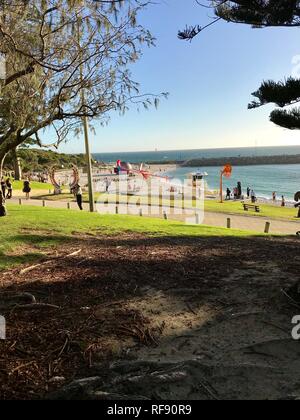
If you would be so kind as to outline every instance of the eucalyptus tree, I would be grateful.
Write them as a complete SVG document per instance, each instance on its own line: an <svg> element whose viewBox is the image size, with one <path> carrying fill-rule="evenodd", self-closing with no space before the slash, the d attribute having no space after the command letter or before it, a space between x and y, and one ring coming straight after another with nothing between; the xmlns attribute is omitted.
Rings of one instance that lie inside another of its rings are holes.
<svg viewBox="0 0 300 420"><path fill-rule="evenodd" d="M65 0L19 0L15 2L7 1L0 1L2 12L0 23L0 52L5 58L5 76L1 83L0 104L0 162L8 152L33 137L41 146L40 133L51 125L55 134L53 145L57 145L68 138L70 134L79 132L82 118L97 119L104 123L110 116L111 111L125 112L130 105L147 107L151 104L157 105L161 95L141 94L139 84L132 79L131 66L140 59L144 46L154 46L154 39L150 32L138 23L139 15L151 2L134 0L121 1Z"/></svg>

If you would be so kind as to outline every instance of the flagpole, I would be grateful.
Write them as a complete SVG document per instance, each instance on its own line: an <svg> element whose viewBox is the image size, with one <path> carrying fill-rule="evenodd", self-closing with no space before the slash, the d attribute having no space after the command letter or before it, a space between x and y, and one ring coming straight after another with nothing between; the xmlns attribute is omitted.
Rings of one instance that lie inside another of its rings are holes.
<svg viewBox="0 0 300 420"><path fill-rule="evenodd" d="M220 176L220 202L223 203L223 172L221 169Z"/></svg>

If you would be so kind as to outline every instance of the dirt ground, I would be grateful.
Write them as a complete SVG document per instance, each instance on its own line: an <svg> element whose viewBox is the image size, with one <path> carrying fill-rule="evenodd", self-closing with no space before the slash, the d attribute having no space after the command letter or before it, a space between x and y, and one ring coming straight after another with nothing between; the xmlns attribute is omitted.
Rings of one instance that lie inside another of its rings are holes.
<svg viewBox="0 0 300 420"><path fill-rule="evenodd" d="M116 238L79 236L71 243L48 253L39 266L19 268L0 273L0 313L7 318L7 341L0 341L0 399L7 399L108 399L112 398L127 399L296 399L300 397L300 343L291 339L292 317L300 313L300 304L286 296L282 289L287 291L300 275L299 238L257 238L253 239L225 238L151 238L143 235L123 234Z"/></svg>

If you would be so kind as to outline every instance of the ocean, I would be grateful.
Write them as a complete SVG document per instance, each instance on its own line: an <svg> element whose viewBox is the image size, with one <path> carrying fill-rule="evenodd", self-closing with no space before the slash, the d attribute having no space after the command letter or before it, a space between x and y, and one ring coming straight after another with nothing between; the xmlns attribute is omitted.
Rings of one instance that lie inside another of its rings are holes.
<svg viewBox="0 0 300 420"><path fill-rule="evenodd" d="M93 155L95 160L106 162L115 162L120 159L122 161L134 163L149 162L180 161L184 161L189 159L204 158L235 157L267 156L288 155L295 155L300 154L300 146L281 146L279 147L265 147L235 148L213 149L180 150L170 151L129 152L111 153L94 153Z"/></svg>
<svg viewBox="0 0 300 420"><path fill-rule="evenodd" d="M279 200L283 194L288 201L293 201L295 193L300 190L300 164L296 164L294 165L270 165L248 166L242 166L234 167L233 170L232 177L229 179L224 178L224 191L228 187L232 190L237 184L237 182L241 182L245 193L248 186L256 192L257 196L266 199L271 199L273 191L276 191ZM207 181L210 189L215 190L219 190L220 180L220 167L201 167L201 171L204 171L208 173ZM182 180L186 178L187 174L193 171L193 168L177 168L176 170L169 173L171 177Z"/></svg>
<svg viewBox="0 0 300 420"><path fill-rule="evenodd" d="M248 186L255 191L258 197L269 199L272 197L272 192L276 191L279 198L284 195L286 199L292 201L296 192L300 190L300 164L293 165L270 165L242 166L234 167L231 179L224 179L224 189L228 187L231 189L236 185L238 181L242 183L244 192ZM163 151L152 152L112 153L94 154L94 158L100 161L111 162L115 162L119 159L123 161L134 163L152 161L160 162L174 160L185 160L193 158L207 158L249 156L260 156L293 155L300 154L300 146L288 146L286 147L239 148L191 150ZM210 189L219 189L220 167L202 167L200 168L194 168L208 173L207 181ZM168 174L172 177L181 180L185 178L188 173L193 172L193 168L178 168Z"/></svg>

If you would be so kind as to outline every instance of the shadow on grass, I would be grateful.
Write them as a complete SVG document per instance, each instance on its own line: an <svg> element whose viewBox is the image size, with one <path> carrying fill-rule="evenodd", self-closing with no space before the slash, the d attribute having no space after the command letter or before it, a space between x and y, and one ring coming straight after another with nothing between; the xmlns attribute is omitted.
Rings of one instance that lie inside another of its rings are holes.
<svg viewBox="0 0 300 420"><path fill-rule="evenodd" d="M24 264L33 263L39 260L43 257L43 253L27 253L23 255L6 255L5 253L1 252L0 253L0 270L1 270L14 267L20 265Z"/></svg>
<svg viewBox="0 0 300 420"><path fill-rule="evenodd" d="M45 256L44 252L53 248L70 242L72 238L67 236L41 235L26 234L22 235L18 235L7 237L9 251L5 251L5 243L0 248L0 276L1 274L1 270L15 267L19 265L34 263L34 262L42 260Z"/></svg>
<svg viewBox="0 0 300 420"><path fill-rule="evenodd" d="M10 241L22 244L43 247L50 247L63 244L71 241L75 239L70 236L59 235L35 234L21 234L10 237Z"/></svg>

